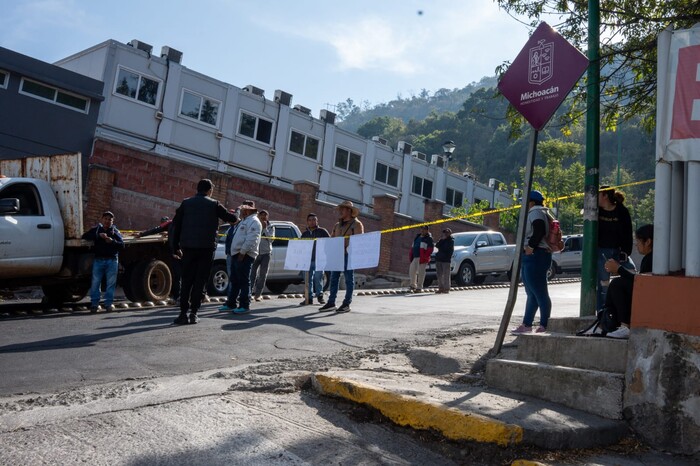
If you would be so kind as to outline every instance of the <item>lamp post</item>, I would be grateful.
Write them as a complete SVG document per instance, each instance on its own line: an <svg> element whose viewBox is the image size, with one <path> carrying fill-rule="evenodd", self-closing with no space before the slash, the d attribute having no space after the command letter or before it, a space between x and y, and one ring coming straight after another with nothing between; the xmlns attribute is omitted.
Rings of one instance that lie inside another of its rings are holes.
<svg viewBox="0 0 700 466"><path fill-rule="evenodd" d="M447 140L449 141L444 142L442 146L445 157L446 156L448 161L451 161L452 157L452 155L456 147L455 143L451 140Z"/></svg>
<svg viewBox="0 0 700 466"><path fill-rule="evenodd" d="M494 178L490 178L488 183L489 187L493 189L493 196L491 206L493 208L495 208L496 192L501 190L497 188L499 188L501 184L506 184L500 180Z"/></svg>

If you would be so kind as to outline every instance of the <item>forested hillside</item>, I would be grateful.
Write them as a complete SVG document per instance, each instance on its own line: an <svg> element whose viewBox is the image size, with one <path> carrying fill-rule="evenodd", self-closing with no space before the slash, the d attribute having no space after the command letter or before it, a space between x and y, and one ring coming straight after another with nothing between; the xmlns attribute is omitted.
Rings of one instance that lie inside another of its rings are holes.
<svg viewBox="0 0 700 466"><path fill-rule="evenodd" d="M416 150L429 154L442 154L442 143L451 139L457 146L449 169L459 173L467 171L483 182L495 177L509 189L521 186L522 170L526 160L529 138L528 132L514 138L506 118L507 101L496 94L495 87L473 88L455 111L437 111L433 96L396 100L363 111L357 108L346 115L353 124L339 123L342 128L353 130L365 137L380 136L388 140L393 148L399 140L410 142ZM535 184L547 193L559 196L583 190L583 167L585 160L585 125L577 124L563 128L555 117L540 135L540 148L548 150L548 155L540 150L537 160L538 168L535 174ZM618 180L618 159L620 163L619 177L621 184L654 178L654 137L640 127L638 120L633 119L617 127L615 131L602 131L600 154L601 184L616 185ZM628 193L630 202L638 203L649 196L650 184L623 189ZM465 89L452 91L444 90L440 92L440 102L451 102L464 95ZM570 193L561 190L564 183L557 184L558 178L574 178L566 185ZM573 217L578 207L579 201L572 201L568 207ZM639 222L647 217L640 212ZM577 221L572 217L572 224Z"/></svg>

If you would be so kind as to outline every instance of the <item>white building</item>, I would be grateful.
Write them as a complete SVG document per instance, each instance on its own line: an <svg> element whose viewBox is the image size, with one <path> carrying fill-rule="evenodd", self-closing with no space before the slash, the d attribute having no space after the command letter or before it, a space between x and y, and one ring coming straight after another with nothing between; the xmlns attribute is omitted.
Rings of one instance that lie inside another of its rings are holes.
<svg viewBox="0 0 700 466"><path fill-rule="evenodd" d="M398 212L422 221L425 198L445 201L445 214L453 207L481 200L510 205L510 196L469 177L449 172L444 155L427 156L411 150L411 145L401 142L396 150L387 146L380 137L369 140L335 126L335 114L321 109L318 119L313 117L310 109L292 103L292 95L278 89L271 99L266 98L264 90L251 85L240 88L181 66L182 52L163 46L160 56L152 54L152 46L135 40L127 44L109 40L59 61L55 65L104 81L104 97L97 123L96 137L218 171L290 188L294 181L309 180L319 184L319 199L335 203L348 199L359 205L363 212L371 212L373 195L389 193L400 197Z"/></svg>

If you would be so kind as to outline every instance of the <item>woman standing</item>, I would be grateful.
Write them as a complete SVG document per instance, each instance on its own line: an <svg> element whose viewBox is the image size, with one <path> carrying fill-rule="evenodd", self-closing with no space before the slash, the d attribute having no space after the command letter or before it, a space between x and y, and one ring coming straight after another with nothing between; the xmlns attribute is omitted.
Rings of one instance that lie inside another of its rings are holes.
<svg viewBox="0 0 700 466"><path fill-rule="evenodd" d="M438 289L437 293L449 293L450 285L450 266L451 260L454 250L454 240L451 229L447 228L442 231L442 236L435 246L438 250L436 254L436 270L438 285Z"/></svg>
<svg viewBox="0 0 700 466"><path fill-rule="evenodd" d="M526 228L521 270L523 282L527 297L523 322L520 326L514 329L511 333L517 335L531 332L535 313L539 307L540 313L540 324L536 331L538 333L545 332L551 310L551 300L548 293L547 280L547 271L551 264L552 255L546 241L549 226L547 209L543 205L544 199L543 194L535 189L530 192L528 205L529 209L526 222Z"/></svg>
<svg viewBox="0 0 700 466"><path fill-rule="evenodd" d="M629 261L629 256L632 252L633 240L633 231L631 218L628 209L623 205L625 197L621 192L617 192L608 186L602 186L598 196L598 222L597 283L597 301L596 309L601 309L605 303L605 298L610 280L610 274L605 268L605 264L608 260L612 259L621 263L623 267L634 268L634 264Z"/></svg>

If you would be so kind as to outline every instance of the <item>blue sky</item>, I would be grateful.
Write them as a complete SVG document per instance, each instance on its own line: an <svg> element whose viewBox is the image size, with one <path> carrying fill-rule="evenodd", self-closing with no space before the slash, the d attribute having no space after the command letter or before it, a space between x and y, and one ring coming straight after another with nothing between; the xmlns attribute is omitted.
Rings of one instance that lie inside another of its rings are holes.
<svg viewBox="0 0 700 466"><path fill-rule="evenodd" d="M240 87L251 84L264 89L270 99L277 88L293 94L293 103L311 108L316 116L321 108L352 98L358 104L364 100L375 104L420 93L421 89L460 88L493 73L495 68L504 61L512 61L527 40L528 28L498 9L493 0L255 0L141 1L125 0L110 2L98 0L1 0L0 46L52 63L111 38L125 43L135 38L152 45L157 53L164 44L183 52L183 66Z"/></svg>

